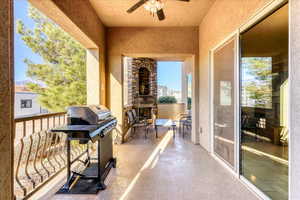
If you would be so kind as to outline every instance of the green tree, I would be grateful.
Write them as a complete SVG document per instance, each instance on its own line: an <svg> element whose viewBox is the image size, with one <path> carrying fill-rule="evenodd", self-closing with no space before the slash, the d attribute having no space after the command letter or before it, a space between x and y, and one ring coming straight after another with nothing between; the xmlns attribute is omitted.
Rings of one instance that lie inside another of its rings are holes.
<svg viewBox="0 0 300 200"><path fill-rule="evenodd" d="M35 8L29 6L28 13L29 17L34 21L34 27L32 28L26 27L21 20L17 21L17 32L21 35L22 39L29 48L43 59L43 63L35 63L28 58L23 61L27 66L27 75L32 81L26 85L31 90L39 94L39 102L41 106L53 112L65 111L66 106L86 104L86 66L85 59L86 53L84 48L51 20L42 14Z"/></svg>
<svg viewBox="0 0 300 200"><path fill-rule="evenodd" d="M168 104L177 103L177 101L175 97L173 96L161 96L160 98L159 96L158 103L163 104Z"/></svg>
<svg viewBox="0 0 300 200"><path fill-rule="evenodd" d="M243 58L243 68L248 76L252 78L249 80L244 81L243 86L247 93L248 98L252 99L255 103L255 107L261 107L266 108L271 107L272 99L272 62L271 58L267 57L245 57L247 58Z"/></svg>

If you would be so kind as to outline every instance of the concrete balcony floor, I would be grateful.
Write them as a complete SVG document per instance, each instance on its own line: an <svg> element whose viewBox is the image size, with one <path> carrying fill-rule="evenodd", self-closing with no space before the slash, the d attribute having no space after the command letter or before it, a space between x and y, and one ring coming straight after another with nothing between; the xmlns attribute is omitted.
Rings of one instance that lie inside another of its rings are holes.
<svg viewBox="0 0 300 200"><path fill-rule="evenodd" d="M144 132L137 133L129 142L121 145L116 145L114 153L118 161L117 168L112 170L106 182L108 188L104 191L100 191L97 195L54 195L49 199L56 200L126 200L199 200L257 200L258 198L251 192L238 180L229 172L225 169L216 161L203 149L198 145L192 144L189 139L184 139L177 134L173 141L172 132L164 128L160 128L159 139L155 139L154 133L150 134L146 140L144 137Z"/></svg>

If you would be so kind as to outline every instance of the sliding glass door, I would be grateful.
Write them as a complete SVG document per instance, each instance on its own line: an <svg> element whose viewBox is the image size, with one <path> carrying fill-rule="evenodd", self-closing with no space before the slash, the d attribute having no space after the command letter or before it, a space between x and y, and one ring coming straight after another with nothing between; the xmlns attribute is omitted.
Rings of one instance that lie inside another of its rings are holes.
<svg viewBox="0 0 300 200"><path fill-rule="evenodd" d="M214 153L228 164L231 168L235 169L235 130L234 115L235 111L234 107L235 103L234 92L235 84L234 74L236 55L235 57L236 47L236 42L235 37L230 39L217 49L213 51L213 118L213 141Z"/></svg>
<svg viewBox="0 0 300 200"><path fill-rule="evenodd" d="M288 199L288 147L289 143L288 116L288 17L288 5L285 5L264 19L248 30L241 34L241 39L240 82L241 86L240 97L240 110L241 126L240 135L241 139L240 170L241 175L253 184L268 196L275 200L283 200Z"/></svg>

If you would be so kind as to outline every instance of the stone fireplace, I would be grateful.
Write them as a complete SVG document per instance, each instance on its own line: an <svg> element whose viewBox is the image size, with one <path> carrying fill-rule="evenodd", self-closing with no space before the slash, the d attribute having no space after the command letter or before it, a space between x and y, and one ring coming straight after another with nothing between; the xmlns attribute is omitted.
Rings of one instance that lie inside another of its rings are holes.
<svg viewBox="0 0 300 200"><path fill-rule="evenodd" d="M157 114L157 61L153 59L149 58L133 58L131 62L131 69L132 75L130 76L132 83L131 88L132 86L131 92L132 98L131 96L133 107L136 109L140 119L151 119L153 114Z"/></svg>

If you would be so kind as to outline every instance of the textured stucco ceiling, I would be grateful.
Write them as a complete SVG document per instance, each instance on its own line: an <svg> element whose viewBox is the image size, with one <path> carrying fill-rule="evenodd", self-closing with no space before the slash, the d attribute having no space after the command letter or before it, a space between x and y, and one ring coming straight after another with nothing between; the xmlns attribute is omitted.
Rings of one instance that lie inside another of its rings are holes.
<svg viewBox="0 0 300 200"><path fill-rule="evenodd" d="M126 12L131 6L135 4L139 0L90 0L91 4L95 9L100 18L105 25L109 27L116 27L131 26L135 27L162 26L195 26L199 25L202 19L205 15L208 10L215 0L190 0L190 2L182 2L174 0L162 0L165 4L164 13L165 11L166 19L163 21L159 21L156 16L154 18L145 10L143 6L138 9L134 12L130 14Z"/></svg>

